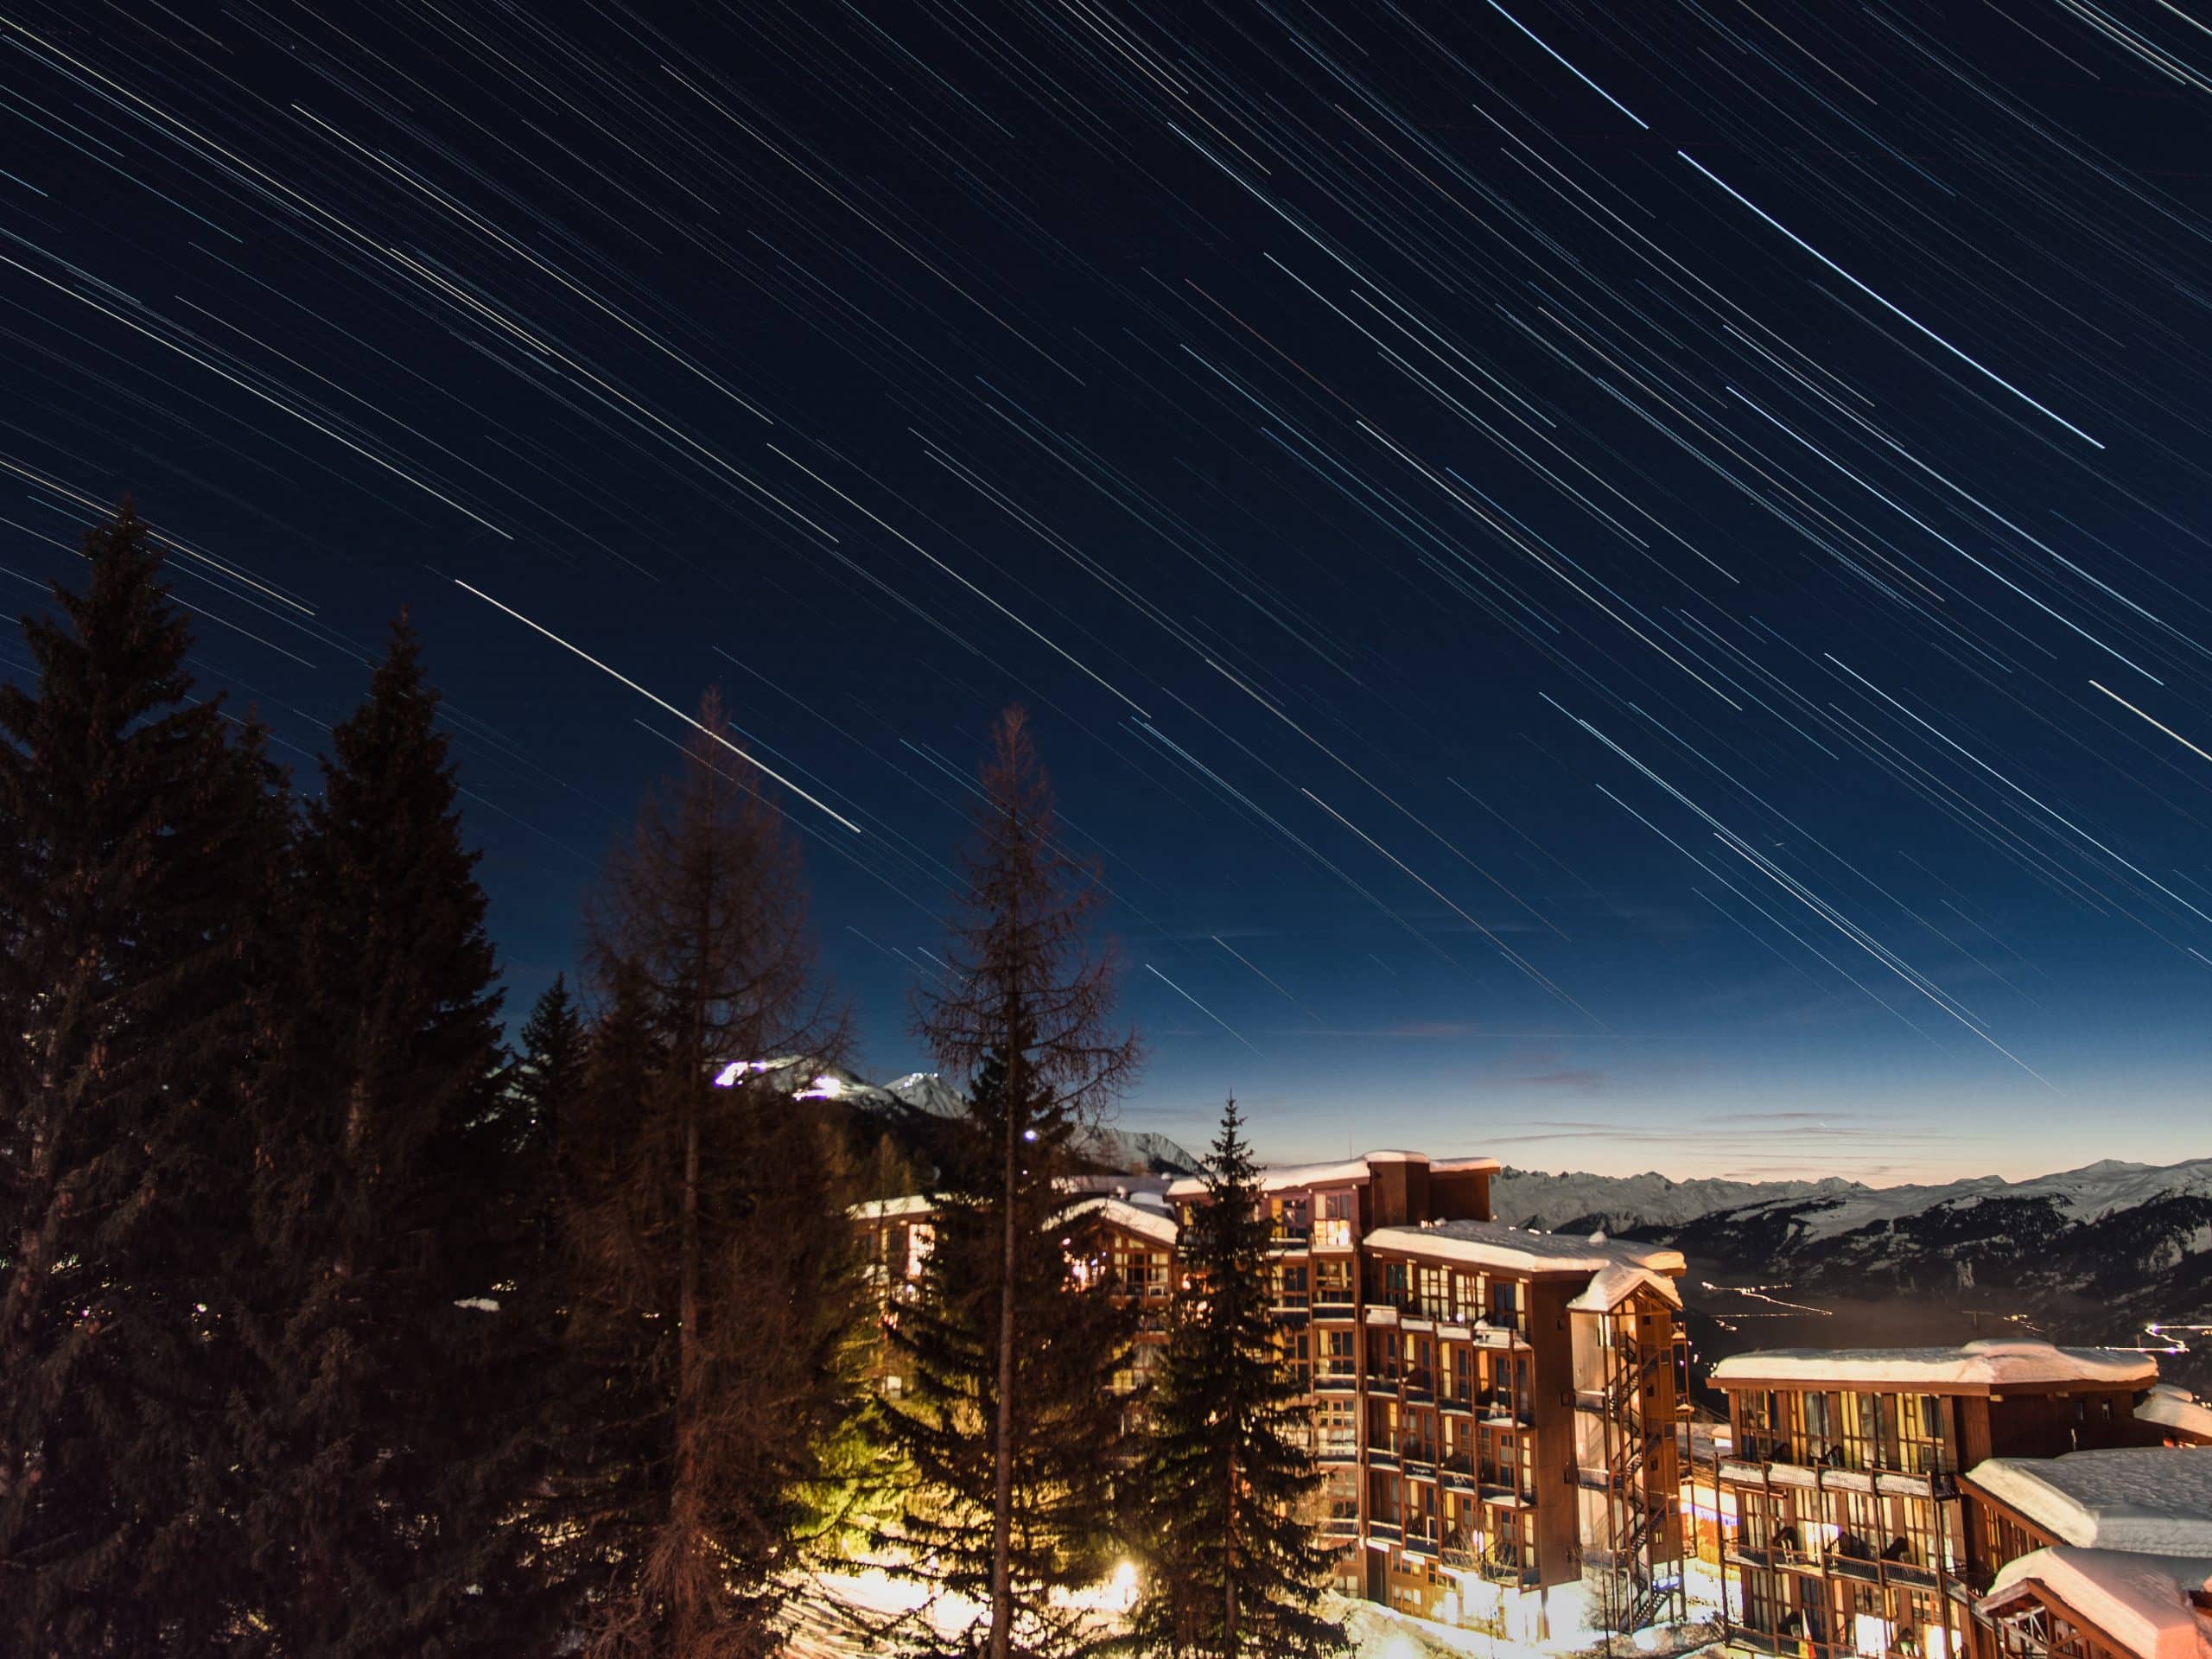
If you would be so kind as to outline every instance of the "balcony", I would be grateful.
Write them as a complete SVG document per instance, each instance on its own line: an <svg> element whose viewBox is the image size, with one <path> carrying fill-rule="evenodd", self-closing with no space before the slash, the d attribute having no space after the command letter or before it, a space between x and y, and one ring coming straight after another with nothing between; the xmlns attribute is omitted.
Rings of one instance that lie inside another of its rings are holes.
<svg viewBox="0 0 2212 1659"><path fill-rule="evenodd" d="M1516 1483L1511 1471L1483 1465L1478 1469L1476 1479L1478 1493L1484 1503L1506 1507L1532 1507L1536 1499L1533 1484L1523 1485Z"/></svg>
<svg viewBox="0 0 2212 1659"><path fill-rule="evenodd" d="M1366 1529L1368 1535L1371 1538L1395 1543L1401 1541L1402 1529L1398 1522L1370 1519Z"/></svg>
<svg viewBox="0 0 2212 1659"><path fill-rule="evenodd" d="M1434 1560L1438 1558L1439 1549L1434 1522L1415 1521L1406 1527L1402 1544L1402 1552L1409 1557Z"/></svg>
<svg viewBox="0 0 2212 1659"><path fill-rule="evenodd" d="M1278 1224L1270 1230L1269 1243L1271 1249L1284 1251L1304 1251L1310 1246L1311 1230L1309 1226Z"/></svg>
<svg viewBox="0 0 2212 1659"><path fill-rule="evenodd" d="M1405 1373L1403 1379L1403 1396L1408 1403L1433 1404L1436 1399L1435 1379L1433 1373L1425 1370L1414 1369Z"/></svg>
<svg viewBox="0 0 2212 1659"><path fill-rule="evenodd" d="M1313 1387L1316 1394L1348 1395L1356 1393L1358 1386L1357 1374L1350 1360L1332 1359L1319 1362L1316 1365Z"/></svg>
<svg viewBox="0 0 2212 1659"><path fill-rule="evenodd" d="M1325 1465L1340 1465L1356 1463L1358 1453L1356 1440L1349 1436L1325 1439L1315 1452L1317 1461Z"/></svg>
<svg viewBox="0 0 2212 1659"><path fill-rule="evenodd" d="M1439 1465L1439 1472L1441 1482L1447 1489L1465 1492L1477 1491L1477 1477L1472 1459L1464 1453L1457 1453L1446 1457Z"/></svg>
<svg viewBox="0 0 2212 1659"><path fill-rule="evenodd" d="M1351 1319L1356 1312L1356 1297L1349 1288L1325 1287L1314 1289L1311 1297L1311 1308L1318 1318Z"/></svg>
<svg viewBox="0 0 2212 1659"><path fill-rule="evenodd" d="M1321 1524L1321 1530L1325 1537L1348 1539L1356 1539L1359 1531L1357 1516L1333 1516L1325 1518Z"/></svg>
<svg viewBox="0 0 2212 1659"><path fill-rule="evenodd" d="M1503 1561L1485 1554L1480 1558L1478 1568L1480 1576L1490 1582L1512 1587L1524 1587L1536 1583L1536 1573L1524 1569L1516 1562Z"/></svg>
<svg viewBox="0 0 2212 1659"><path fill-rule="evenodd" d="M1440 1409L1446 1412L1470 1414L1476 1409L1473 1397L1465 1390L1447 1385L1439 1396L1437 1402Z"/></svg>
<svg viewBox="0 0 2212 1659"><path fill-rule="evenodd" d="M1379 1469L1396 1469L1399 1460L1396 1452L1387 1446L1376 1446L1370 1448L1368 1454L1368 1461L1370 1466Z"/></svg>

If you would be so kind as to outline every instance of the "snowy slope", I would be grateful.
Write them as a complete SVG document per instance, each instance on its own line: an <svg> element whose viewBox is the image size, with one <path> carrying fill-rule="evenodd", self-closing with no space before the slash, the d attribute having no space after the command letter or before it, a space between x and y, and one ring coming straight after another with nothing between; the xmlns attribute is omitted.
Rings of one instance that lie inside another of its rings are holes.
<svg viewBox="0 0 2212 1659"><path fill-rule="evenodd" d="M834 1099L854 1109L894 1119L906 1112L936 1119L957 1116L965 1107L961 1093L936 1073L913 1072L883 1084L872 1084L848 1069L799 1057L785 1057L743 1067L743 1073L801 1098ZM1079 1148L1090 1160L1115 1172L1190 1175L1202 1168L1198 1158L1172 1139L1149 1132L1126 1132L1106 1124L1089 1131Z"/></svg>
<svg viewBox="0 0 2212 1659"><path fill-rule="evenodd" d="M2051 1212L2074 1224L2091 1223L2169 1196L2212 1198L2212 1157L2161 1166L2107 1160L2085 1167L2012 1182L1993 1175L1941 1185L1873 1187L1840 1179L1757 1183L1711 1179L1673 1180L1653 1173L1628 1177L1539 1173L1508 1169L1492 1180L1493 1208L1501 1219L1557 1230L1572 1230L1586 1221L1611 1231L1643 1233L1680 1227L1723 1211L1789 1217L1793 1244L1843 1236L1875 1224L1899 1222L1945 1206L1957 1211L1993 1198L2046 1201Z"/></svg>
<svg viewBox="0 0 2212 1659"><path fill-rule="evenodd" d="M1508 1224L1554 1231L1604 1231L1637 1236L1658 1226L1676 1227L1717 1211L1774 1199L1815 1196L1842 1197L1870 1190L1841 1179L1757 1183L1714 1179L1673 1179L1652 1172L1629 1177L1607 1177L1580 1173L1550 1173L1506 1167L1491 1179L1492 1213Z"/></svg>

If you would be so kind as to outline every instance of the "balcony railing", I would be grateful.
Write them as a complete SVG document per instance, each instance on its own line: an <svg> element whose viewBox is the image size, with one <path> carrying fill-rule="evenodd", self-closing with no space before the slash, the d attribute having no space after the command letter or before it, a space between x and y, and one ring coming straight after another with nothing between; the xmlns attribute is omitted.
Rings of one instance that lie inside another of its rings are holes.
<svg viewBox="0 0 2212 1659"><path fill-rule="evenodd" d="M1355 1307L1356 1299L1353 1291L1342 1287L1319 1287L1311 1294L1311 1306L1317 1313L1332 1314L1340 1313L1348 1314Z"/></svg>

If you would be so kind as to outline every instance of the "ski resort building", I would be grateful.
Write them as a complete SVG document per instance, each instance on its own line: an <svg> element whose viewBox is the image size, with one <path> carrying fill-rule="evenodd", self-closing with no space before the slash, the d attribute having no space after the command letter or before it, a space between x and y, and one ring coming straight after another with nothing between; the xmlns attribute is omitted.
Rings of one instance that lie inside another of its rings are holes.
<svg viewBox="0 0 2212 1659"><path fill-rule="evenodd" d="M1680 1255L1672 1250L1513 1228L1491 1220L1488 1185L1497 1161L1395 1151L1263 1172L1263 1203L1272 1236L1269 1293L1284 1356L1303 1384L1324 1484L1314 1522L1339 1549L1337 1583L1347 1593L1514 1641L1534 1643L1640 1627L1681 1611L1681 1530L1676 1403L1681 1395ZM1058 1222L1074 1274L1103 1275L1139 1309L1139 1340L1117 1387L1136 1391L1164 1343L1168 1302L1179 1281L1176 1240L1206 1193L1203 1182L1100 1177L1074 1182ZM904 1198L857 1206L853 1213L886 1317L915 1291L933 1234L927 1200ZM885 1365L878 1385L895 1394L902 1381Z"/></svg>
<svg viewBox="0 0 2212 1659"><path fill-rule="evenodd" d="M1987 1569L1974 1588L1993 1590L1998 1568L2036 1551L2061 1547L2088 1551L2212 1558L2212 1452L2152 1446L2075 1452L2046 1459L2000 1456L1976 1464L1961 1479L1977 1518L1977 1564Z"/></svg>
<svg viewBox="0 0 2212 1659"><path fill-rule="evenodd" d="M1992 1628L1998 1659L2205 1659L2212 1651L2212 1558L2184 1558L2058 1545L2037 1550L2001 1567L1992 1592L1977 1605L1976 1612Z"/></svg>
<svg viewBox="0 0 2212 1659"><path fill-rule="evenodd" d="M1325 1486L1321 1526L1340 1547L1338 1586L1347 1593L1523 1643L1642 1626L1679 1606L1681 1540L1675 1446L1680 1351L1674 1281L1684 1264L1675 1251L1510 1228L1490 1218L1491 1159L1433 1160L1415 1152L1376 1152L1342 1162L1268 1170L1263 1197L1274 1232L1273 1296L1286 1352L1306 1379ZM1185 1209L1205 1200L1202 1182L1173 1185L1168 1199Z"/></svg>
<svg viewBox="0 0 2212 1659"><path fill-rule="evenodd" d="M1764 1351L1735 1356L1714 1367L1711 1381L1730 1398L1732 1452L1717 1463L1717 1478L1738 1522L1723 1575L1724 1617L1736 1645L1801 1659L1949 1659L1995 1653L1995 1635L1973 1616L1977 1596L1993 1588L1999 1567L2049 1538L2012 1537L1993 1530L1963 1473L2101 1447L2139 1444L2149 1432L2133 1410L2158 1373L2148 1356L2006 1338L1947 1348Z"/></svg>

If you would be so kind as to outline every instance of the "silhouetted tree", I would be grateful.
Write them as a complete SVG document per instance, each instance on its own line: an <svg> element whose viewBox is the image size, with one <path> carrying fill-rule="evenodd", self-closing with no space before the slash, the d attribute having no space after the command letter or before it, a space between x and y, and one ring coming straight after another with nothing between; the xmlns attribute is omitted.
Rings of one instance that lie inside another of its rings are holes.
<svg viewBox="0 0 2212 1659"><path fill-rule="evenodd" d="M462 843L452 760L404 615L361 707L334 731L321 796L305 810L293 912L283 918L296 944L293 982L277 1013L278 1077L263 1103L255 1220L264 1259L255 1336L269 1374L245 1421L245 1452L258 1489L252 1515L255 1561L264 1585L263 1644L283 1652L327 1656L465 1653L498 1643L497 1610L484 1590L498 1580L528 1471L531 1410L511 1393L529 1334L503 1310L497 1290L511 1206L499 1198L527 1115L499 1085L498 989L474 855Z"/></svg>
<svg viewBox="0 0 2212 1659"><path fill-rule="evenodd" d="M266 939L256 891L284 840L280 784L252 728L232 743L218 702L192 697L186 616L171 602L147 527L127 500L114 520L86 533L85 590L52 589L59 619L23 619L35 683L0 686L0 1650L29 1656L207 1652L219 1642L245 1597L226 1412L242 1364L231 1288L246 1213L250 1142L240 1120L252 1072L251 1011Z"/></svg>
<svg viewBox="0 0 2212 1659"><path fill-rule="evenodd" d="M590 957L604 1004L580 1120L563 1154L575 1171L569 1221L574 1287L569 1340L581 1409L560 1481L587 1654L711 1659L767 1653L804 1553L829 1447L854 1409L851 1339L857 1316L855 1249L837 1157L823 1127L752 1062L777 1056L824 1061L842 1048L843 1023L817 979L800 859L761 776L709 734L688 745L682 770L613 857L590 931ZM708 733L727 732L717 700L701 711Z"/></svg>
<svg viewBox="0 0 2212 1659"><path fill-rule="evenodd" d="M1132 1319L1111 1305L1107 1286L1075 1283L1057 1222L1067 1199L1058 1182L1075 1169L1077 1137L1136 1071L1140 1058L1135 1037L1109 1025L1116 976L1090 939L1100 893L1094 874L1060 847L1050 790L1019 708L996 724L943 987L920 998L917 1028L948 1075L967 1080L968 1112L947 1136L934 1196L936 1236L917 1305L899 1310L889 1333L907 1383L884 1418L888 1440L912 1466L917 1487L894 1541L917 1577L984 1605L987 1619L948 1638L923 1635L918 1644L1007 1656L1072 1652L1091 1638L1084 1620L1053 1595L1099 1580L1111 1560L1120 1409L1109 1386L1128 1346Z"/></svg>
<svg viewBox="0 0 2212 1659"><path fill-rule="evenodd" d="M1185 1275L1152 1394L1148 1443L1141 1481L1148 1568L1132 1622L1135 1651L1192 1659L1240 1659L1246 1655L1324 1656L1344 1646L1344 1632L1315 1611L1334 1554L1317 1541L1306 1510L1320 1478L1303 1439L1310 1427L1300 1384L1286 1362L1268 1305L1269 1230L1260 1179L1233 1101L1227 1105L1208 1163L1205 1196L1179 1238L1179 1265Z"/></svg>

